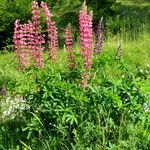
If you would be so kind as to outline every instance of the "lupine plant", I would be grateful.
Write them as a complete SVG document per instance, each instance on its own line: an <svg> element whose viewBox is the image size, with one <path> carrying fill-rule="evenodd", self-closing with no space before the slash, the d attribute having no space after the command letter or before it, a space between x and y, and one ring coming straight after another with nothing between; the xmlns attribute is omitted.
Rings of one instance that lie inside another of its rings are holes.
<svg viewBox="0 0 150 150"><path fill-rule="evenodd" d="M104 30L103 17L102 17L98 24L96 34L96 44L94 52L97 54L101 52L102 48L103 44L102 46L103 42L104 34Z"/></svg>
<svg viewBox="0 0 150 150"><path fill-rule="evenodd" d="M57 56L58 42L58 33L57 29L58 30L56 26L56 23L53 21L51 19L52 14L50 12L48 8L47 3L41 2L41 6L45 15L46 19L47 30L48 36L48 47L50 60L51 58L54 62L55 61Z"/></svg>
<svg viewBox="0 0 150 150"><path fill-rule="evenodd" d="M23 27L23 33L25 33L25 36L21 38L22 42L23 45L24 43L24 48L22 44L22 47L27 50L28 50L28 53L24 54L24 59L27 59L27 54L29 55L30 54L32 61L36 64L34 65L40 68L44 67L43 54L43 50L44 48L42 44L44 44L44 39L41 33L40 16L40 10L38 4L38 2L34 1L32 3L32 12L33 16L32 17L32 21L27 24L22 25ZM84 85L82 86L86 86L89 79L90 78L89 73L91 69L92 62L93 46L93 39L92 20L93 12L88 13L87 10L86 2L84 2L80 11L79 18L80 37L81 53L83 60L83 65L84 71L82 75L83 80L82 84ZM41 6L46 18L47 29L48 35L48 39L49 55L52 60L56 60L57 51L58 43L58 37L57 28L54 21L50 20L52 15L50 12L48 8L47 3L43 2L41 2ZM71 30L71 26L69 25L68 25L65 32L65 41L66 47L68 52L69 68L74 68L75 64L74 63L74 57L72 51L73 42Z"/></svg>
<svg viewBox="0 0 150 150"><path fill-rule="evenodd" d="M68 58L68 64L69 62L68 66L70 70L75 68L75 57L73 53L73 41L72 28L70 23L69 23L66 28L65 30L65 34L64 39L65 37L65 42Z"/></svg>
<svg viewBox="0 0 150 150"><path fill-rule="evenodd" d="M92 21L92 12L89 13L91 14L88 14L87 9L86 2L84 2L79 13L79 22L80 34L80 38L81 52L83 60L83 65L85 70L83 74L82 75L82 86L85 87L87 86L87 82L89 79L89 72L91 69L92 62L93 46L93 38Z"/></svg>
<svg viewBox="0 0 150 150"><path fill-rule="evenodd" d="M44 66L43 53L44 48L43 44L45 43L43 36L41 33L40 16L40 12L37 1L36 3L34 0L32 3L32 14L33 14L32 18L32 22L29 21L27 24L20 24L20 20L16 20L14 30L14 45L17 58L20 65L20 69L24 69L26 67L30 64L29 57L34 64L34 66L41 68L45 67Z"/></svg>

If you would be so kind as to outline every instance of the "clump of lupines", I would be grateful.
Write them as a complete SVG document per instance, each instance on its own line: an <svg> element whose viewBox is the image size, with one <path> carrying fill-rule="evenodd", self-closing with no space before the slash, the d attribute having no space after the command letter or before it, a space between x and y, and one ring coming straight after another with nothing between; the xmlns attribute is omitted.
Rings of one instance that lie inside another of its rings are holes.
<svg viewBox="0 0 150 150"><path fill-rule="evenodd" d="M122 56L122 47L121 42L120 42L117 49L116 50L116 54L115 58L116 60L120 60Z"/></svg>
<svg viewBox="0 0 150 150"><path fill-rule="evenodd" d="M92 21L92 17L93 15L91 11L89 15L87 12L87 9L86 2L84 2L81 8L79 15L79 22L80 34L80 38L81 52L83 59L83 64L85 71L82 76L83 80L82 81L82 86L85 87L87 86L87 81L89 78L89 72L91 69L92 62L93 46L93 38Z"/></svg>
<svg viewBox="0 0 150 150"><path fill-rule="evenodd" d="M44 67L43 53L44 47L42 44L46 43L45 42L43 37L41 33L40 16L40 12L38 4L38 2L34 1L32 3L32 15L33 13L32 19L33 27L34 37L34 41L32 47L33 45L33 51L32 55L33 61L34 61L36 66L40 68Z"/></svg>
<svg viewBox="0 0 150 150"><path fill-rule="evenodd" d="M102 49L103 40L104 36L104 28L103 19L102 17L98 24L96 34L96 46L94 52L96 53L100 53Z"/></svg>
<svg viewBox="0 0 150 150"><path fill-rule="evenodd" d="M65 30L65 34L64 39L65 37L65 42L68 58L69 65L68 63L69 70L70 69L74 69L75 67L75 57L73 53L73 43L72 28L70 23L69 23L66 28Z"/></svg>
<svg viewBox="0 0 150 150"><path fill-rule="evenodd" d="M56 23L53 21L51 19L52 14L50 12L48 8L47 3L41 2L41 6L45 15L46 19L47 28L48 36L48 43L49 55L50 59L54 60L52 61L56 60L57 55L58 43L58 33L57 29L58 30L56 26Z"/></svg>

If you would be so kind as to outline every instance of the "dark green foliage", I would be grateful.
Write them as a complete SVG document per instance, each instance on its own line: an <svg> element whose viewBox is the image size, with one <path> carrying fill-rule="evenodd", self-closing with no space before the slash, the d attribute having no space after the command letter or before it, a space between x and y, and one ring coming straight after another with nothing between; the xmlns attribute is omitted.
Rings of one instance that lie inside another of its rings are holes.
<svg viewBox="0 0 150 150"><path fill-rule="evenodd" d="M12 39L13 33L14 22L16 19L20 19L22 23L23 22L28 22L26 21L30 20L31 12L31 1L33 0L24 0L26 1L18 0L1 0L0 3L0 35L0 42L1 48L6 45L12 43Z"/></svg>
<svg viewBox="0 0 150 150"><path fill-rule="evenodd" d="M115 7L115 8L118 13L118 14L113 17L108 19L106 22L107 29L107 33L111 33L117 35L115 34L120 33L122 38L123 37L126 40L136 40L140 38L143 39L143 31L147 33L150 27L149 25L150 23L149 19L150 17L150 12L149 5L150 4L141 6L136 3L131 5L129 5L125 3L126 5L119 3L121 4L117 6L119 7ZM141 4L144 4L144 2L141 2Z"/></svg>
<svg viewBox="0 0 150 150"><path fill-rule="evenodd" d="M27 132L25 135L25 131L23 134L22 129L24 126L25 128L24 120L23 122L22 118L15 118L14 120L10 120L4 123L5 124L1 123L0 126L0 149L14 149L18 146L16 145L22 145L20 144L20 140L26 141L26 136ZM6 125L7 123L7 127ZM18 136L19 134L19 138ZM21 147L23 146L19 146Z"/></svg>
<svg viewBox="0 0 150 150"><path fill-rule="evenodd" d="M130 137L134 138L134 142L136 149L142 148L148 149L149 145L149 140L144 141L145 137L150 138L148 135L148 130L149 126L143 121L141 117L146 116L148 117L144 111L143 105L147 100L147 95L142 92L141 87L137 84L143 79L134 78L132 73L122 77L117 83L112 82L104 73L97 74L97 79L92 83L91 83L87 89L83 89L76 83L72 83L65 79L65 81L63 77L61 72L55 71L50 69L38 72L37 76L38 92L33 95L29 101L31 108L31 113L30 120L27 125L28 137L30 139L41 137L41 140L45 139L49 143L50 149L84 149L88 148L95 149L106 149L112 145L116 147L120 147L122 149L129 148L133 147L128 145L131 141ZM139 132L136 133L135 138L133 137L132 132L129 131L128 124L134 127L132 129L139 127L145 130L145 134L144 135ZM32 148L32 145L36 150L35 143L30 143ZM141 124L145 123L146 128ZM44 71L49 72L49 75ZM37 139L37 146L39 142ZM142 143L146 143L143 145Z"/></svg>
<svg viewBox="0 0 150 150"><path fill-rule="evenodd" d="M16 19L20 19L22 23L26 22L31 19L31 4L32 0L1 0L0 3L0 48L9 44L12 44L12 39L14 22ZM53 15L53 19L57 22L60 33L59 37L61 45L63 41L62 38L63 38L62 34L64 29L69 22L74 26L75 36L76 40L77 39L78 29L78 16L80 8L83 2L82 0L75 0L77 1L71 0L59 0L52 1L46 0L44 1L48 3L49 9L52 11ZM94 18L95 26L98 19L102 16L109 16L114 11L110 8L115 2L115 0L106 0L102 1L95 0L91 1L87 1L87 4L91 10L92 8L95 13ZM40 4L41 0L38 0L39 4ZM43 30L45 30L44 27Z"/></svg>

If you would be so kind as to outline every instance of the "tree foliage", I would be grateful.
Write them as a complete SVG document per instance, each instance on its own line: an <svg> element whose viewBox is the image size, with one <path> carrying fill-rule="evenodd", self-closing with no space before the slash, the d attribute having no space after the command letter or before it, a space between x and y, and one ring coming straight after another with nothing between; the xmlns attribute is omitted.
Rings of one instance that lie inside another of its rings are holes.
<svg viewBox="0 0 150 150"><path fill-rule="evenodd" d="M21 22L25 22L29 20L31 16L31 4L32 0L24 0L26 1L18 0L0 0L0 47L6 46L8 44L12 43L13 27L14 22L17 18L21 20ZM78 24L78 15L79 9L81 6L83 2L83 0L75 0L77 1L71 0L55 0L51 1L47 0L43 0L43 1L47 2L49 7L53 14L53 18L57 23L59 28L63 29L70 21L74 26ZM95 14L94 17L94 22L97 22L100 18L102 16L107 16L113 14L113 10L112 7L115 3L116 0L100 0L102 1L96 0L87 0L87 4L89 8L93 10ZM39 2L42 0L37 0Z"/></svg>

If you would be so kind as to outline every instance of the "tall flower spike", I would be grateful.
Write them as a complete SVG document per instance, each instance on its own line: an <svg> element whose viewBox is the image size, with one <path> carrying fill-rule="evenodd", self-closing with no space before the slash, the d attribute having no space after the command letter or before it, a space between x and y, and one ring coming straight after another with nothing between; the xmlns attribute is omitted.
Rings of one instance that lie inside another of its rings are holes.
<svg viewBox="0 0 150 150"><path fill-rule="evenodd" d="M28 54L30 57L30 61L33 62L31 61L37 59L33 57L35 57L34 53L35 49L33 48L35 48L34 43L35 38L34 40L34 34L33 23L29 21L26 25L26 31L27 29L26 34L26 40L27 46Z"/></svg>
<svg viewBox="0 0 150 150"><path fill-rule="evenodd" d="M97 54L101 52L102 48L103 41L104 35L104 30L103 17L102 17L98 24L96 34L96 46L94 52Z"/></svg>
<svg viewBox="0 0 150 150"><path fill-rule="evenodd" d="M88 16L89 18L88 17L89 27L89 35L88 39L89 37L89 42L88 55L88 60L89 66L88 66L90 70L91 68L92 62L93 48L93 32L92 25L93 11L91 10Z"/></svg>
<svg viewBox="0 0 150 150"><path fill-rule="evenodd" d="M17 69L21 70L25 68L29 65L27 49L26 36L26 27L25 25L21 25L19 20L16 20L15 23L14 31L14 35L13 38L15 51L17 59L19 66L19 68Z"/></svg>
<svg viewBox="0 0 150 150"><path fill-rule="evenodd" d="M49 54L50 60L51 58L54 62L56 60L57 56L58 42L58 30L56 26L55 22L52 21L50 24L50 26L49 31L50 29L49 34Z"/></svg>
<svg viewBox="0 0 150 150"><path fill-rule="evenodd" d="M73 53L73 43L72 28L70 23L69 23L66 28L65 30L65 34L64 39L65 37L65 42L68 58L68 64L69 62L68 66L70 70L75 68L75 57Z"/></svg>
<svg viewBox="0 0 150 150"><path fill-rule="evenodd" d="M82 84L85 88L87 85L87 80L89 80L89 72L91 69L92 61L93 45L93 37L92 22L92 18L93 14L91 10L90 14L87 13L87 7L85 2L84 2L81 8L79 15L79 22L80 34L80 38L81 52L83 60L83 64L85 71L82 76L82 83L84 84Z"/></svg>
<svg viewBox="0 0 150 150"><path fill-rule="evenodd" d="M44 66L43 54L44 46L42 44L46 43L45 42L43 37L41 33L40 16L40 11L38 6L38 2L34 1L32 3L32 15L33 13L32 20L33 26L34 38L33 45L32 45L34 50L33 51L32 55L33 61L34 61L36 66L40 68L43 68Z"/></svg>
<svg viewBox="0 0 150 150"><path fill-rule="evenodd" d="M80 40L81 48L81 52L83 59L83 63L84 67L86 70L90 70L91 68L92 61L91 61L93 49L93 42L92 25L92 14L91 16L92 12L89 16L87 13L87 8L84 3L82 6L82 8L80 12L79 20L80 30Z"/></svg>
<svg viewBox="0 0 150 150"><path fill-rule="evenodd" d="M49 10L47 4L48 3L41 2L41 6L45 15L46 19L47 28L48 36L48 44L49 54L50 60L51 58L54 62L55 61L57 56L58 42L58 33L57 29L58 30L54 21L51 21L51 17L52 15Z"/></svg>
<svg viewBox="0 0 150 150"><path fill-rule="evenodd" d="M21 52L22 66L26 67L29 66L30 62L29 63L29 58L28 43L27 36L28 32L27 34L28 31L27 24L22 24L20 28L21 38L20 40L21 44L20 50Z"/></svg>

